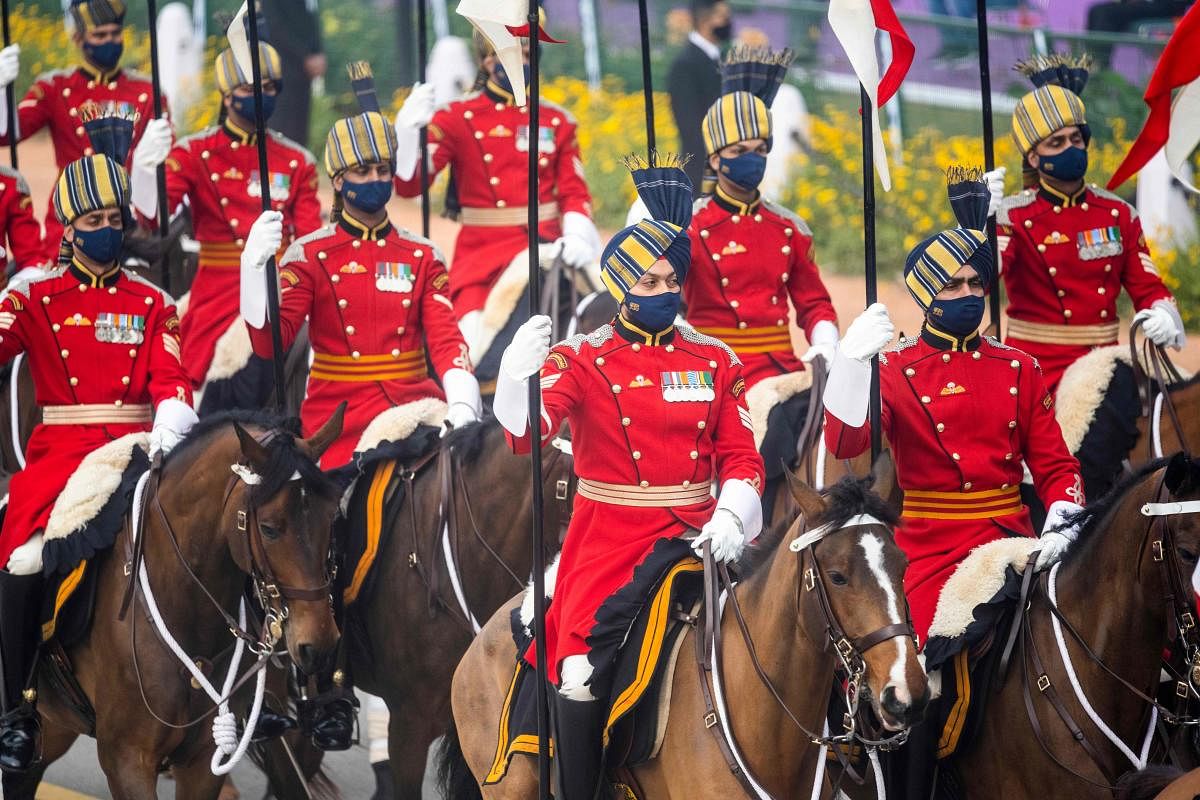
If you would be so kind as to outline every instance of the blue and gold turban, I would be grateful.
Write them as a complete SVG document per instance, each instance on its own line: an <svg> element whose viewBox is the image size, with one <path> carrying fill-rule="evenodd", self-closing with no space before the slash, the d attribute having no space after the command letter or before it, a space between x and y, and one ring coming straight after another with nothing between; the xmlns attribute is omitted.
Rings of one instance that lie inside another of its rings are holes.
<svg viewBox="0 0 1200 800"><path fill-rule="evenodd" d="M702 133L706 149L706 155L710 155L735 142L758 138L770 140L772 133L770 107L793 59L793 53L789 50L774 52L764 48L735 47L730 51L722 65L722 96L708 109L702 124Z"/></svg>
<svg viewBox="0 0 1200 800"><path fill-rule="evenodd" d="M72 0L69 10L70 15L77 32L84 33L102 25L115 24L122 25L126 11L126 6L123 0Z"/></svg>
<svg viewBox="0 0 1200 800"><path fill-rule="evenodd" d="M80 106L79 114L95 153L72 162L63 170L54 189L52 200L57 219L66 226L82 215L107 208L121 208L128 227L133 222L127 207L130 197L130 182L124 166L131 147L136 115L121 116L111 108L106 110L93 101Z"/></svg>
<svg viewBox="0 0 1200 800"><path fill-rule="evenodd" d="M1028 77L1036 88L1019 100L1014 110L1012 122L1012 135L1022 156L1028 153L1040 142L1062 128L1073 126L1079 126L1086 142L1090 140L1090 130L1086 124L1085 107L1080 95L1088 81L1091 58L1086 54L1076 57L1058 54L1039 56L1018 63L1014 68Z"/></svg>
<svg viewBox="0 0 1200 800"><path fill-rule="evenodd" d="M251 84L251 78L243 72L235 57L232 49L226 49L220 53L215 62L216 85L222 95L229 95L239 86ZM259 41L260 71L262 79L282 84L282 64L280 54L273 46L266 42Z"/></svg>
<svg viewBox="0 0 1200 800"><path fill-rule="evenodd" d="M987 186L982 180L982 170L953 167L948 171L948 194L951 205L960 226L934 235L921 242L909 253L904 266L904 281L907 289L923 310L927 310L935 297L962 267L968 265L974 267L984 284L985 292L990 289L996 278L995 260L984 231L990 195Z"/></svg>
<svg viewBox="0 0 1200 800"><path fill-rule="evenodd" d="M365 112L336 121L328 134L323 164L330 178L352 167L373 163L394 163L396 158L397 142L394 130L390 122L380 112Z"/></svg>
<svg viewBox="0 0 1200 800"><path fill-rule="evenodd" d="M660 157L655 154L649 163L637 157L626 158L626 166L630 168L637 191L652 217L620 230L609 242L601 255L602 281L618 303L623 303L628 292L659 259L665 258L674 268L679 283L683 284L691 258L691 245L687 230L691 220L692 204L692 185L682 168L687 159L669 155Z"/></svg>

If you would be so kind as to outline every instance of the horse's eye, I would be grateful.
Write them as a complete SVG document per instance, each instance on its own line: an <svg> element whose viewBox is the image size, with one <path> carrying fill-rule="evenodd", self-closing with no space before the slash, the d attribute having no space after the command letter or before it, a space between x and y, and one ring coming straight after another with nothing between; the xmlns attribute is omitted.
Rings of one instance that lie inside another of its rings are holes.
<svg viewBox="0 0 1200 800"><path fill-rule="evenodd" d="M278 529L271 525L263 523L265 524L260 524L260 529L263 535L266 539L273 540L279 539L281 534Z"/></svg>
<svg viewBox="0 0 1200 800"><path fill-rule="evenodd" d="M830 580L835 586L844 586L848 584L848 580L841 572L831 571L827 574Z"/></svg>

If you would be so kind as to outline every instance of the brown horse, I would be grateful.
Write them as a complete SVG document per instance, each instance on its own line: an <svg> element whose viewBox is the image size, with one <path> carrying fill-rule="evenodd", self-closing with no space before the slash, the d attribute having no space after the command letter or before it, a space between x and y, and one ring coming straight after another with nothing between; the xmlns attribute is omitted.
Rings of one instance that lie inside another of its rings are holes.
<svg viewBox="0 0 1200 800"><path fill-rule="evenodd" d="M41 408L36 404L35 389L28 360L23 356L18 356L3 370L3 378L0 382L0 472L9 477L24 468L24 450L33 429L41 421Z"/></svg>
<svg viewBox="0 0 1200 800"><path fill-rule="evenodd" d="M67 700L43 661L38 687L43 725L43 761L28 774L3 776L5 798L33 798L44 769L63 754L80 734L95 735L99 758L114 799L145 800L155 797L158 770L173 768L178 798L217 798L223 779L210 773L212 703L194 685L149 618L149 600L139 587L124 618L121 604L131 577L144 565L165 626L187 654L219 672L231 649L229 619L237 618L239 601L250 584L268 613L260 643L285 641L288 655L307 672L316 672L331 658L339 636L330 605L328 568L331 529L338 493L317 466L317 459L342 430L341 408L313 437L304 441L274 419L262 414L227 415L203 420L151 476L138 553L127 520L112 549L93 558L88 566L97 582L95 608L90 629L64 652L92 719Z"/></svg>
<svg viewBox="0 0 1200 800"><path fill-rule="evenodd" d="M1200 549L1200 516L1146 504L1186 502L1200 498L1200 463L1180 454L1167 461L1154 461L1118 485L1111 494L1088 507L1080 539L1058 567L1037 577L1024 612L1024 627L1007 672L998 678L977 737L955 756L949 766L957 775L966 797L1109 798L1119 776L1136 768L1132 755L1140 757L1152 712L1150 701L1158 687L1163 653L1183 627L1184 614L1194 615L1189 579ZM1077 695L1056 641L1056 620L1081 692ZM1081 695L1122 746L1106 735L1080 701ZM1051 613L1050 581L1056 584L1057 612ZM1185 637L1195 638L1194 626Z"/></svg>
<svg viewBox="0 0 1200 800"><path fill-rule="evenodd" d="M714 660L727 699L729 729L752 779L774 798L808 796L816 777L821 750L810 741L823 730L840 650L861 667L861 694L887 729L896 731L921 718L929 690L907 622L902 580L906 562L891 536L896 514L861 480L847 479L822 496L797 482L792 488L803 515L783 536L768 537L751 549L740 566L745 576L733 592L749 635L742 635L732 613L722 615L719 629L726 643L722 657ZM453 695L455 729L442 757L449 797L479 796L464 767L475 777L487 774L494 758L502 701L512 673L513 651L508 614L522 599L517 596L493 616L455 671ZM671 711L658 757L632 769L642 798L741 797L745 790L728 768L712 732L705 730L700 671L681 663L672 677ZM536 769L532 759L517 758L500 784L483 788L483 797L508 799L536 797ZM693 653L695 630L688 630L680 652ZM760 666L771 686L755 676ZM806 521L824 526L819 530L808 528Z"/></svg>
<svg viewBox="0 0 1200 800"><path fill-rule="evenodd" d="M446 544L454 558L466 608L473 619L483 620L524 585L531 573L532 557L530 533L533 516L529 457L513 455L498 424L492 419L453 432L443 440L437 459L414 477L376 558L377 574L347 611L346 636L354 679L359 687L383 698L390 710L389 755L398 797L419 797L429 746L443 731L449 712L450 675L474 638L474 630L455 593L445 555ZM545 498L544 528L548 554L558 549L559 534L569 518L573 481L569 442L543 450ZM439 467L447 460L452 461L453 515L444 542L439 522L444 482Z"/></svg>

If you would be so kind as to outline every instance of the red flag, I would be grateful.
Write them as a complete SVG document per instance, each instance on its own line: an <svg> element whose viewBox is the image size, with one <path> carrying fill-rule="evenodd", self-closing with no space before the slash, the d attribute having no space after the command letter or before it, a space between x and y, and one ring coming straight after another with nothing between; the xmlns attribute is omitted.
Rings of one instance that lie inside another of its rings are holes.
<svg viewBox="0 0 1200 800"><path fill-rule="evenodd" d="M879 82L877 103L881 109L897 92L913 61L915 52L915 46L899 20L889 0L870 0L876 27L888 33L890 38L892 50L892 61Z"/></svg>
<svg viewBox="0 0 1200 800"><path fill-rule="evenodd" d="M1145 92L1144 99L1149 108L1148 118L1123 161L1107 185L1109 189L1114 189L1138 171L1168 143L1181 145L1184 157L1194 148L1200 120L1183 118L1194 115L1181 113L1181 108L1172 115L1172 93L1175 89L1193 84L1200 76L1200 59L1196 55L1200 50L1200 4L1194 4L1182 19L1165 47ZM1172 171L1178 177L1177 164L1171 163ZM1179 161L1169 154L1169 162Z"/></svg>

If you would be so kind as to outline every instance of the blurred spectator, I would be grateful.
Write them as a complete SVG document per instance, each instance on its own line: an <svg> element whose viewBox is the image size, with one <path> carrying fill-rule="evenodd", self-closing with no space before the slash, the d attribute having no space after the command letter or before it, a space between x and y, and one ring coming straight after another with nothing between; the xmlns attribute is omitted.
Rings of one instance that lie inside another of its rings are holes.
<svg viewBox="0 0 1200 800"><path fill-rule="evenodd" d="M1157 19L1167 21L1183 15L1192 2L1191 0L1118 0L1114 2L1099 2L1088 9L1087 30L1104 33L1124 33L1141 21ZM1097 45L1090 48L1098 68L1110 67L1111 45Z"/></svg>
<svg viewBox="0 0 1200 800"><path fill-rule="evenodd" d="M974 56L978 33L972 29L946 26L941 28L941 47L933 58L942 60L953 61ZM930 14L965 19L974 19L976 15L976 0L927 0Z"/></svg>
<svg viewBox="0 0 1200 800"><path fill-rule="evenodd" d="M324 76L327 67L326 56L322 50L319 20L315 0L262 0L262 6L266 19L271 42L281 55L283 89L279 94L275 110L271 118L271 128L307 147L313 80Z"/></svg>
<svg viewBox="0 0 1200 800"><path fill-rule="evenodd" d="M692 181L696 193L699 193L703 169L706 162L701 127L704 115L720 94L721 82L719 66L722 45L730 41L732 34L731 10L728 3L723 0L692 0L692 12L693 30L688 34L687 41L671 65L668 76L667 85L673 115L679 132L682 152L694 156L685 169Z"/></svg>

